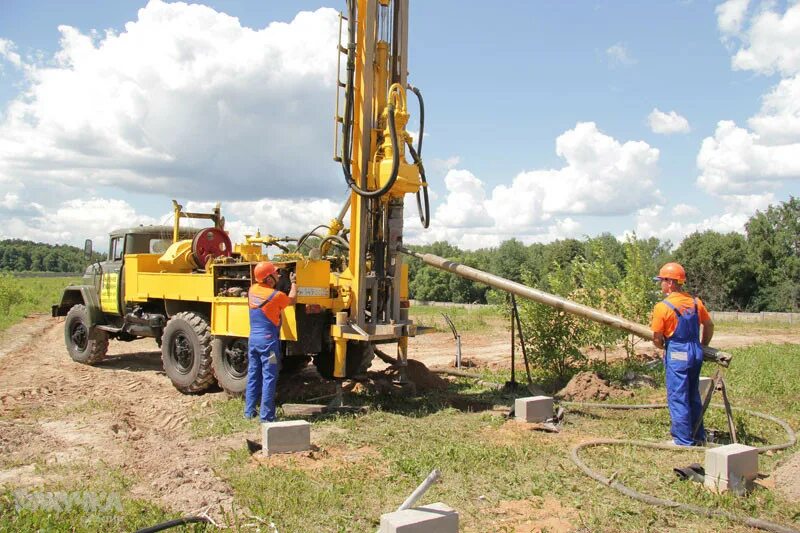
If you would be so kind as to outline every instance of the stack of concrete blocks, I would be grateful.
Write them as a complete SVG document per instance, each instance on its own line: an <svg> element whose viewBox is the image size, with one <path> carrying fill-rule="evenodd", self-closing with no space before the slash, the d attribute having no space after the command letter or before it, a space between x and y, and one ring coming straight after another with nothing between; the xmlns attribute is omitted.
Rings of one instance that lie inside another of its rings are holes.
<svg viewBox="0 0 800 533"><path fill-rule="evenodd" d="M434 503L429 505L383 514L381 517L379 533L459 533L459 514L444 503Z"/></svg>
<svg viewBox="0 0 800 533"><path fill-rule="evenodd" d="M705 401L709 390L710 390L713 385L713 379L709 377L699 377L699 389L701 401Z"/></svg>
<svg viewBox="0 0 800 533"><path fill-rule="evenodd" d="M730 491L737 494L743 494L751 487L758 474L758 452L757 448L739 444L731 444L714 448L707 449L705 453L705 472L704 483L706 487L716 492Z"/></svg>
<svg viewBox="0 0 800 533"><path fill-rule="evenodd" d="M311 449L310 436L310 424L306 421L299 420L295 421L270 422L262 424L262 454L269 456L278 453L285 453L305 451Z"/></svg>
<svg viewBox="0 0 800 533"><path fill-rule="evenodd" d="M535 396L533 397L517 398L515 401L514 411L516 420L531 423L535 423L544 422L553 417L553 398L546 396Z"/></svg>

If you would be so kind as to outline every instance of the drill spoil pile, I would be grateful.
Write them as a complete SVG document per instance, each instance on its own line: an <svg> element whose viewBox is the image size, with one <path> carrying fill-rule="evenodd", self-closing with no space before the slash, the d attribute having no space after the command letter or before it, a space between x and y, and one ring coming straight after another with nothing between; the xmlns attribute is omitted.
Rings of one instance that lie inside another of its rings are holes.
<svg viewBox="0 0 800 533"><path fill-rule="evenodd" d="M633 397L633 392L612 386L609 381L602 378L595 373L591 372L580 372L573 377L564 388L559 391L556 395L557 398L570 401L602 401L610 398L629 397Z"/></svg>

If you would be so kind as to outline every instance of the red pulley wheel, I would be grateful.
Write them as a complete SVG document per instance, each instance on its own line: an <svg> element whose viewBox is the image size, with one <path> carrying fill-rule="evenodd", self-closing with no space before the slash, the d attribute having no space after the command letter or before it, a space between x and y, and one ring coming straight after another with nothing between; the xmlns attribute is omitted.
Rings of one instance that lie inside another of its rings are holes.
<svg viewBox="0 0 800 533"><path fill-rule="evenodd" d="M209 259L222 256L230 256L232 252L232 248L230 239L224 231L213 227L206 228L197 233L193 239L192 248L193 257L198 267L203 268Z"/></svg>

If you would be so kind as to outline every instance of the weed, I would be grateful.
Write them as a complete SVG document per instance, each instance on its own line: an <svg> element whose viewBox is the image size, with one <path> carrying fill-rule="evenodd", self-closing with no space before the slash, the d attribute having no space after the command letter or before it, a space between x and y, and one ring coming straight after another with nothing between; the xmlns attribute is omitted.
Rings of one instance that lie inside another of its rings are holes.
<svg viewBox="0 0 800 533"><path fill-rule="evenodd" d="M80 278L19 278L5 274L0 274L0 332L32 313L42 313L49 312L50 306L60 301L64 286L80 282Z"/></svg>

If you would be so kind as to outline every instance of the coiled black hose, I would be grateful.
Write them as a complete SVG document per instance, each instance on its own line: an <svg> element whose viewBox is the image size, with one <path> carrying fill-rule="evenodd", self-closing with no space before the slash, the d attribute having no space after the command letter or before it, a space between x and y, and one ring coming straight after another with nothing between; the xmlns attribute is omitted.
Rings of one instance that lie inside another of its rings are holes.
<svg viewBox="0 0 800 533"><path fill-rule="evenodd" d="M430 223L430 206L425 172L421 157L424 132L425 120L424 101L420 90L409 83L408 88L417 96L420 112L419 131L416 151L410 143L407 143L413 159L419 169L422 185L421 190L417 191L416 196L418 211L423 228L428 228Z"/></svg>

